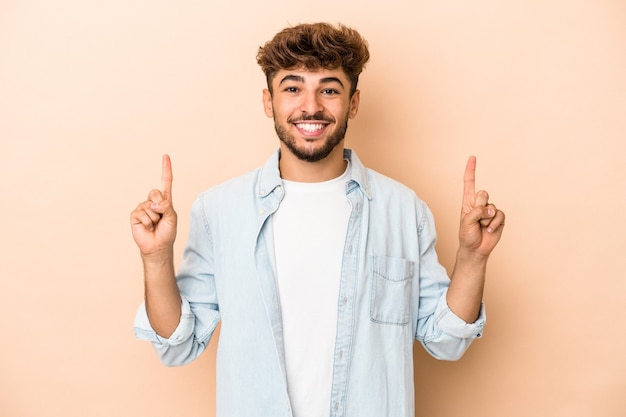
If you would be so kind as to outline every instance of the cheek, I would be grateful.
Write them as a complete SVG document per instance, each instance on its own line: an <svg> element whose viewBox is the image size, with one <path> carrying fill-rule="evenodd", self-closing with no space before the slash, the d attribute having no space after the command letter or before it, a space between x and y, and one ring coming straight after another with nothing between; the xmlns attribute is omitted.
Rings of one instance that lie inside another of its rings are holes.
<svg viewBox="0 0 626 417"><path fill-rule="evenodd" d="M293 106L285 105L285 103L277 103L275 101L271 107L272 109L272 114L275 119L279 121L286 121L293 117L296 117L298 114L297 110Z"/></svg>

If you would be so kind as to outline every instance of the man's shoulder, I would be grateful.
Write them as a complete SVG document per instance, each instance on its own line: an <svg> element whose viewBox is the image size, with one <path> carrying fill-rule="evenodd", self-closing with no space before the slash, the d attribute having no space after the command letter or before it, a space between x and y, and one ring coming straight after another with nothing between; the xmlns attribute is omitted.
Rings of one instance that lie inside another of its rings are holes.
<svg viewBox="0 0 626 417"><path fill-rule="evenodd" d="M353 166L352 179L356 181L371 198L375 199L387 196L405 196L410 198L416 196L415 192L403 183L380 172L366 165L360 160L355 152L351 149L345 149L345 157L352 162Z"/></svg>
<svg viewBox="0 0 626 417"><path fill-rule="evenodd" d="M408 198L418 198L414 190L405 184L376 170L369 168L365 168L371 185L373 198L380 198L381 195L386 197L393 196Z"/></svg>

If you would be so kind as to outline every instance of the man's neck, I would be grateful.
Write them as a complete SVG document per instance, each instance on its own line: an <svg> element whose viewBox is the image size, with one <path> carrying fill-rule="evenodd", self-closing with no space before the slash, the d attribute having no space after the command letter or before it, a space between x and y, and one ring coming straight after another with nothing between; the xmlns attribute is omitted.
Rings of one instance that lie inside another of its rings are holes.
<svg viewBox="0 0 626 417"><path fill-rule="evenodd" d="M343 147L337 146L327 157L319 161L313 162L304 161L298 158L286 149L281 146L281 158L279 162L279 166L281 178L289 181L300 182L321 182L331 180L340 176L345 172L347 165L343 155Z"/></svg>

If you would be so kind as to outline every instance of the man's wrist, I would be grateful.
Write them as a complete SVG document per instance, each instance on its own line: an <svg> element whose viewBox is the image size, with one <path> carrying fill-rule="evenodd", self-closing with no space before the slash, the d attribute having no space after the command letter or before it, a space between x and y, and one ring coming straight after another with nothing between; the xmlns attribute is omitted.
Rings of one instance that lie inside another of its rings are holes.
<svg viewBox="0 0 626 417"><path fill-rule="evenodd" d="M145 268L155 268L159 269L164 267L168 267L173 265L173 249L167 249L165 250L159 251L148 254L141 254L142 261Z"/></svg>
<svg viewBox="0 0 626 417"><path fill-rule="evenodd" d="M484 255L472 250L466 248L460 247L457 252L456 261L457 266L461 265L465 265L469 267L478 267L483 268L486 266L488 259L488 255Z"/></svg>

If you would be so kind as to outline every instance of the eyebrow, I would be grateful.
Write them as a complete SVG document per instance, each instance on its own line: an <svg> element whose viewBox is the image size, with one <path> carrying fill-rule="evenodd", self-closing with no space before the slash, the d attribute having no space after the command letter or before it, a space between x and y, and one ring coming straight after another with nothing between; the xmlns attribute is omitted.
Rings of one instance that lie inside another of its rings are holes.
<svg viewBox="0 0 626 417"><path fill-rule="evenodd" d="M293 81L303 83L305 82L305 78L303 76L291 74L289 74L284 77L283 77L279 83L279 85L280 85L287 81ZM334 82L338 83L342 87L344 87L344 85L340 79L336 77L327 77L320 79L319 85L320 84L326 84Z"/></svg>

